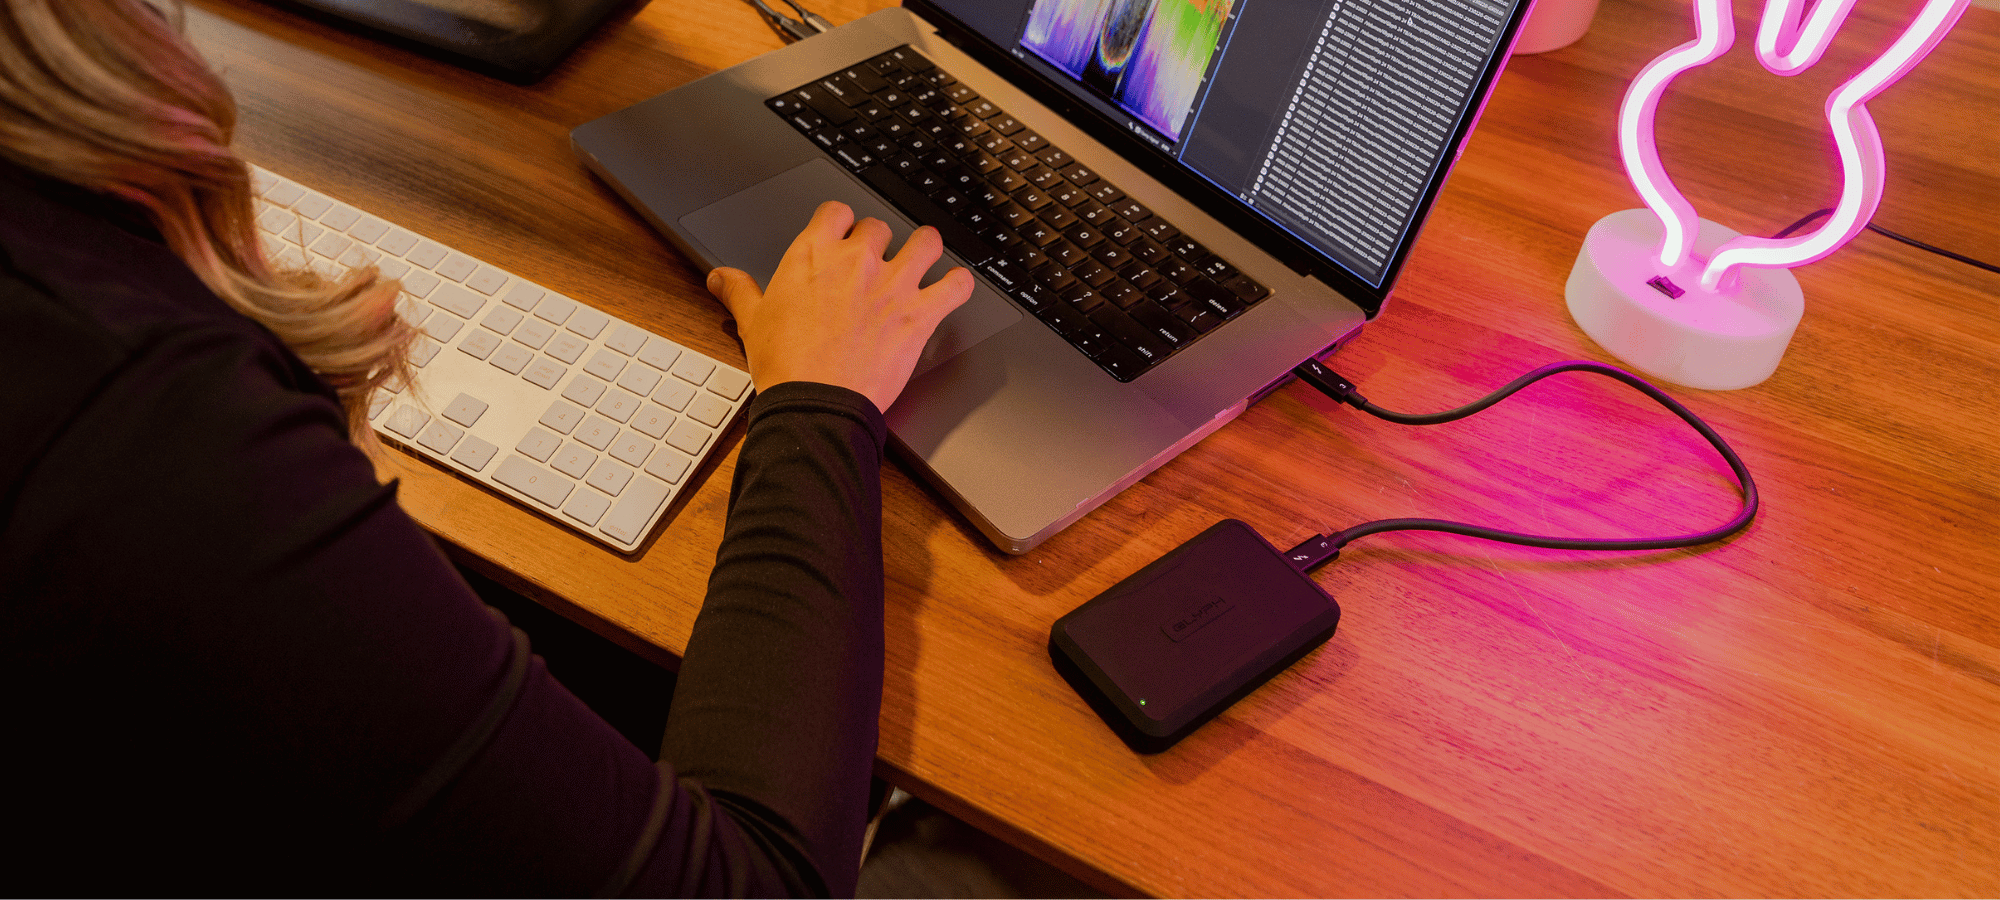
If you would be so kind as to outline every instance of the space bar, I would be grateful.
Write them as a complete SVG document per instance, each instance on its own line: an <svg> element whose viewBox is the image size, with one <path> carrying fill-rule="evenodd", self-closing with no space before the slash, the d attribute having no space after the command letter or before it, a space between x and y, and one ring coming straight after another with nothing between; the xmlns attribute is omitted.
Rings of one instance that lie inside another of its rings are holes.
<svg viewBox="0 0 2000 900"><path fill-rule="evenodd" d="M998 255L990 243L978 234L959 222L925 195L909 185L886 165L871 165L859 172L869 184L904 213L917 220L918 225L929 225L938 230L947 249L955 254L968 266L982 266Z"/></svg>

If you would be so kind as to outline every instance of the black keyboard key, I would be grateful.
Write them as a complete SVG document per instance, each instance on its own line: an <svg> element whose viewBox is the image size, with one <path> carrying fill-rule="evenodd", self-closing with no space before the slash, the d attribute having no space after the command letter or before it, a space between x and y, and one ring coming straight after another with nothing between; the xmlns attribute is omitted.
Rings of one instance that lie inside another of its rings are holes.
<svg viewBox="0 0 2000 900"><path fill-rule="evenodd" d="M1087 316L1116 340L1149 362L1156 362L1165 358L1171 350L1171 344L1140 324L1122 310L1113 305L1105 304L1096 309Z"/></svg>
<svg viewBox="0 0 2000 900"><path fill-rule="evenodd" d="M1102 354L1094 358L1095 362L1108 373L1121 382L1131 382L1150 367L1150 363L1128 349L1117 345L1112 345Z"/></svg>
<svg viewBox="0 0 2000 900"><path fill-rule="evenodd" d="M1052 198L1030 185L1015 192L1015 201L1031 211L1038 211L1052 203Z"/></svg>
<svg viewBox="0 0 2000 900"><path fill-rule="evenodd" d="M849 107L858 106L869 99L869 94L858 87L845 74L837 73L821 79L816 86L826 92L834 100Z"/></svg>
<svg viewBox="0 0 2000 900"><path fill-rule="evenodd" d="M1038 212L1042 219L1051 226L1059 230L1065 230L1079 221L1074 214L1060 204L1052 204Z"/></svg>
<svg viewBox="0 0 2000 900"><path fill-rule="evenodd" d="M1065 166L1058 167L1058 171L1067 179L1080 186L1087 186L1097 181L1098 177L1094 172L1080 163L1073 161Z"/></svg>
<svg viewBox="0 0 2000 900"><path fill-rule="evenodd" d="M1047 139L1034 132L1025 130L1011 136L1018 147L1030 153L1038 153L1048 145Z"/></svg>
<svg viewBox="0 0 2000 900"><path fill-rule="evenodd" d="M1064 181L1058 183L1049 190L1050 195L1066 207L1073 208L1089 200L1082 187Z"/></svg>
<svg viewBox="0 0 2000 900"><path fill-rule="evenodd" d="M1051 291L1059 294L1063 291L1068 290L1081 283L1061 265L1052 262L1033 271L1035 280Z"/></svg>
<svg viewBox="0 0 2000 900"><path fill-rule="evenodd" d="M1008 168L1001 168L990 174L987 179L991 185L1003 192L1010 194L1027 186L1026 180L1015 171Z"/></svg>
<svg viewBox="0 0 2000 900"><path fill-rule="evenodd" d="M1176 235L1170 238L1162 238L1163 243L1173 252L1191 264L1198 264L1210 255L1204 246L1184 235Z"/></svg>
<svg viewBox="0 0 2000 900"><path fill-rule="evenodd" d="M844 143L832 148L831 152L840 162L851 170L858 171L875 163L875 158L859 145L848 143Z"/></svg>
<svg viewBox="0 0 2000 900"><path fill-rule="evenodd" d="M960 100L961 104L972 114L983 120L996 118L1001 115L1000 109L989 101L982 98L976 98L970 101Z"/></svg>
<svg viewBox="0 0 2000 900"><path fill-rule="evenodd" d="M1198 271L1177 258L1170 257L1158 265L1159 272L1165 278L1178 284L1185 285L1192 281L1203 278Z"/></svg>
<svg viewBox="0 0 2000 900"><path fill-rule="evenodd" d="M1090 191L1092 197L1100 203L1112 204L1125 199L1125 194L1115 186L1107 182L1100 182L1092 187Z"/></svg>
<svg viewBox="0 0 2000 900"><path fill-rule="evenodd" d="M1134 304L1127 312L1133 319L1171 347L1178 348L1200 336L1193 328L1153 302L1148 301Z"/></svg>
<svg viewBox="0 0 2000 900"><path fill-rule="evenodd" d="M1071 268L1072 273L1083 282L1094 288L1100 287L1115 279L1115 273L1094 259L1086 257Z"/></svg>
<svg viewBox="0 0 2000 900"><path fill-rule="evenodd" d="M1115 217L1109 208L1096 201L1092 200L1077 208L1075 210L1080 219L1090 224L1101 228L1107 225Z"/></svg>
<svg viewBox="0 0 2000 900"><path fill-rule="evenodd" d="M1101 295L1114 304L1129 310L1132 305L1145 298L1143 293L1137 288L1121 279L1112 279L1098 288Z"/></svg>
<svg viewBox="0 0 2000 900"><path fill-rule="evenodd" d="M1045 248L1059 240L1061 236L1060 232L1043 222L1038 221L1021 227L1019 231L1024 240L1039 248Z"/></svg>
<svg viewBox="0 0 2000 900"><path fill-rule="evenodd" d="M1128 197L1120 201L1108 203L1114 212L1121 217L1135 223L1139 222L1150 217L1150 211L1142 205Z"/></svg>
<svg viewBox="0 0 2000 900"><path fill-rule="evenodd" d="M1073 158L1058 148L1051 147L1038 154L1038 158L1046 165L1053 169L1059 170L1073 162Z"/></svg>
<svg viewBox="0 0 2000 900"><path fill-rule="evenodd" d="M1072 268L1086 259L1086 252L1067 240L1058 240L1043 248L1045 253L1058 264L1066 268Z"/></svg>
<svg viewBox="0 0 2000 900"><path fill-rule="evenodd" d="M980 97L968 87L955 82L948 84L939 84L940 89L954 102L960 104L966 104L978 101Z"/></svg>
<svg viewBox="0 0 2000 900"><path fill-rule="evenodd" d="M1269 294L1269 289L1245 275L1238 274L1220 282L1223 287L1247 303L1254 303L1262 299Z"/></svg>
<svg viewBox="0 0 2000 900"><path fill-rule="evenodd" d="M1183 286L1189 296L1225 320L1233 318L1249 305L1230 292L1206 278L1199 278Z"/></svg>
<svg viewBox="0 0 2000 900"><path fill-rule="evenodd" d="M1135 256L1149 265L1157 266L1171 257L1170 252L1161 244L1147 237L1142 237L1130 246Z"/></svg>
<svg viewBox="0 0 2000 900"><path fill-rule="evenodd" d="M1141 232L1129 221L1121 217L1114 216L1110 223L1100 227L1108 237L1122 246L1129 246L1142 236Z"/></svg>
<svg viewBox="0 0 2000 900"><path fill-rule="evenodd" d="M1023 130L1025 126L1011 116L1002 113L989 121L989 126L1002 135L1010 136Z"/></svg>
<svg viewBox="0 0 2000 900"><path fill-rule="evenodd" d="M970 267L985 266L996 254L991 245L974 230L966 227L927 196L906 184L886 166L868 166L860 169L860 174L870 185L906 214L917 220L919 224L935 227L944 239L944 245Z"/></svg>
<svg viewBox="0 0 2000 900"><path fill-rule="evenodd" d="M1089 250L1104 242L1104 237L1101 232L1085 223L1080 223L1063 232L1068 241L1084 249Z"/></svg>
<svg viewBox="0 0 2000 900"><path fill-rule="evenodd" d="M1046 190L1066 183L1055 171L1044 165L1037 164L1024 173L1030 182L1037 187Z"/></svg>
<svg viewBox="0 0 2000 900"><path fill-rule="evenodd" d="M1148 236L1157 241L1165 242L1179 236L1180 232L1175 228L1161 219L1153 218L1138 223Z"/></svg>
<svg viewBox="0 0 2000 900"><path fill-rule="evenodd" d="M1123 268L1134 260L1127 249L1113 241L1105 241L1090 249L1091 256L1100 263L1115 270Z"/></svg>

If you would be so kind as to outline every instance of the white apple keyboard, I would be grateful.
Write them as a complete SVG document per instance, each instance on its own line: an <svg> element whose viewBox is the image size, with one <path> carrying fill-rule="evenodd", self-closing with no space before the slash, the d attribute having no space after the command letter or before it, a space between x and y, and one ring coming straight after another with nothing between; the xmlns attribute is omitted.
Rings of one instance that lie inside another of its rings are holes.
<svg viewBox="0 0 2000 900"><path fill-rule="evenodd" d="M407 388L380 390L371 403L370 420L379 436L515 500L523 506L623 553L636 551L750 399L748 373L254 166L259 206L257 223L268 251L282 266L312 266L330 277L369 263L404 285L399 309L424 332L411 352L416 374Z"/></svg>

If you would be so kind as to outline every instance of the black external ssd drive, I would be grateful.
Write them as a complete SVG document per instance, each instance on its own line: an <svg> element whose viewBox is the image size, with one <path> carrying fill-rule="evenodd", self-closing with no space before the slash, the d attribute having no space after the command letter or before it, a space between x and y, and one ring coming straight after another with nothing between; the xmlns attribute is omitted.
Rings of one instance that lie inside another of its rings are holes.
<svg viewBox="0 0 2000 900"><path fill-rule="evenodd" d="M1054 667L1131 748L1147 754L1166 749L1332 636L1340 616L1338 605L1311 578L1291 566L1278 551L1242 521L1222 521L1054 622L1049 647Z"/></svg>

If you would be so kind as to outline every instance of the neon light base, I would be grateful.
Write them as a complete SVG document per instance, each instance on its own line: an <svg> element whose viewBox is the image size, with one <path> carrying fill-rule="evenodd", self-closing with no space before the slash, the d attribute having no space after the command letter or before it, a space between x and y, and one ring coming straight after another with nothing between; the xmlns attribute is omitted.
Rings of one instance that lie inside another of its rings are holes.
<svg viewBox="0 0 2000 900"><path fill-rule="evenodd" d="M1702 289L1698 279L1709 255L1739 233L1702 219L1691 259L1667 272L1656 255L1664 233L1658 218L1647 208L1613 213L1598 221L1589 231L1566 286L1567 305L1576 323L1598 344L1633 368L1651 376L1690 387L1715 390L1734 390L1758 384L1774 373L1803 314L1803 295L1796 279L1788 269L1739 267L1716 292ZM1647 283L1661 275L1684 293L1677 299Z"/></svg>

